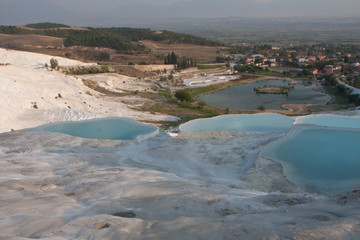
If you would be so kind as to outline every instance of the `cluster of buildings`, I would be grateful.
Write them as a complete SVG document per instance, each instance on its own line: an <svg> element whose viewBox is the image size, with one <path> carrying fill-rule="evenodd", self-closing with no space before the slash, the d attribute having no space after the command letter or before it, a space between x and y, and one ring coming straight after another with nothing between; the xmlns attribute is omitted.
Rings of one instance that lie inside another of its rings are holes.
<svg viewBox="0 0 360 240"><path fill-rule="evenodd" d="M285 49L278 47L272 47L271 49L261 50L256 54L252 54L251 51L245 56L238 58L235 64L239 65L243 64L256 66L269 69L271 71L281 73L287 72L296 75L301 75L312 76L320 79L327 75L333 75L342 79L348 79L360 76L360 51L356 53L347 53L337 52L334 54L327 54L324 48L320 48L315 51L310 51L314 54L312 55L307 54L308 52L301 50Z"/></svg>
<svg viewBox="0 0 360 240"><path fill-rule="evenodd" d="M281 62L280 63L276 57L272 57L268 58L261 54L256 54L254 55L248 56L243 59L245 64L251 65L251 64L262 67L273 67L280 66Z"/></svg>

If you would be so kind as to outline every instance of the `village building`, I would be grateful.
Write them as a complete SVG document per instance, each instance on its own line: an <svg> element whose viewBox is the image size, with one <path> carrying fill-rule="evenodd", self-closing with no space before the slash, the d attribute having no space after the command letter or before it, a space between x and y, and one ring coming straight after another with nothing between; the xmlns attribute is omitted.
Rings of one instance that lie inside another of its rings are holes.
<svg viewBox="0 0 360 240"><path fill-rule="evenodd" d="M333 65L326 65L325 68L325 74L328 75L332 75L334 73L334 69Z"/></svg>

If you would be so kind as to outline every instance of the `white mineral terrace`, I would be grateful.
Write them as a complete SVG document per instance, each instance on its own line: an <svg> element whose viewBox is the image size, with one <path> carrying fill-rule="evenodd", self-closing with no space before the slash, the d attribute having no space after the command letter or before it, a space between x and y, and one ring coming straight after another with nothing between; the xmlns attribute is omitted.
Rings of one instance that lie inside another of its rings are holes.
<svg viewBox="0 0 360 240"><path fill-rule="evenodd" d="M0 175L0 239L22 240L27 239L61 240L70 239L251 239L360 239L360 190L354 190L334 196L327 196L303 192L299 187L285 178L280 163L259 157L259 153L271 142L283 136L285 132L259 132L237 131L203 132L196 133L184 132L173 138L161 131L155 136L146 139L122 140L90 139L49 132L35 132L30 129L18 130L37 126L51 121L78 120L100 117L128 117L140 120L156 120L175 119L169 116L138 112L129 108L116 98L106 98L83 85L81 79L45 69L43 65L50 60L51 56L11 51L0 49L0 63L11 63L7 66L0 66L0 112ZM60 65L69 61L58 58ZM70 62L76 65L82 63Z"/></svg>

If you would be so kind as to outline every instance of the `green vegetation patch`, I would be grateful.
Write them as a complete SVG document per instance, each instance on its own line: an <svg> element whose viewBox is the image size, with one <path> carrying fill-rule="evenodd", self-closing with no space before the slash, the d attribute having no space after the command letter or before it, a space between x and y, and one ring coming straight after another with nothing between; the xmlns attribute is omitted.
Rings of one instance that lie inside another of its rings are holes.
<svg viewBox="0 0 360 240"><path fill-rule="evenodd" d="M31 34L32 32L31 30L27 30L22 28L20 28L16 26L11 26L1 25L0 28L0 33L3 34L13 34L11 35L20 34Z"/></svg>
<svg viewBox="0 0 360 240"><path fill-rule="evenodd" d="M190 103L194 101L194 100L189 90L184 89L176 91L175 96L178 99L182 102L186 102Z"/></svg>
<svg viewBox="0 0 360 240"><path fill-rule="evenodd" d="M174 100L171 94L170 90L166 89L162 89L164 90L159 90L159 95L163 96L164 98L170 101L174 101Z"/></svg>
<svg viewBox="0 0 360 240"><path fill-rule="evenodd" d="M186 56L180 57L173 52L171 54L169 53L164 59L164 64L174 64L178 70L184 69L196 66L196 62L191 58L185 57Z"/></svg>
<svg viewBox="0 0 360 240"><path fill-rule="evenodd" d="M48 22L45 22L41 23L37 23L29 24L25 25L26 27L38 29L42 29L59 28L70 28L70 26L62 24Z"/></svg>
<svg viewBox="0 0 360 240"><path fill-rule="evenodd" d="M84 67L86 66L78 67L74 67L64 68L64 72L67 74L78 75L95 74L102 73L106 73L111 72L108 66L104 65L105 66L96 66Z"/></svg>
<svg viewBox="0 0 360 240"><path fill-rule="evenodd" d="M89 28L80 30L78 29L61 29L69 26L61 24L51 23L37 23L25 25L28 27L34 28L38 30L31 30L15 26L0 26L0 33L9 34L33 34L51 36L64 38L64 46L75 46L102 47L114 49L122 53L132 53L132 51L141 52L145 52L146 50L145 46L138 42L142 40L161 41L167 41L170 43L184 43L208 46L223 46L224 44L188 34L185 34L168 31L153 31L149 29L119 28Z"/></svg>
<svg viewBox="0 0 360 240"><path fill-rule="evenodd" d="M325 77L326 85L325 89L328 94L334 96L334 100L333 100L332 104L339 105L356 105L356 106L360 105L360 98L359 94L351 94L351 90L350 92L345 86L341 85L339 85L337 81L335 76L331 76L329 75Z"/></svg>
<svg viewBox="0 0 360 240"><path fill-rule="evenodd" d="M226 66L224 65L220 65L214 64L216 65L212 64L198 64L196 65L199 70L213 69L217 69Z"/></svg>
<svg viewBox="0 0 360 240"><path fill-rule="evenodd" d="M208 86L196 88L193 88L188 91L190 91L192 96L195 98L198 96L208 93L213 92L222 88L224 88L220 85L210 85Z"/></svg>
<svg viewBox="0 0 360 240"><path fill-rule="evenodd" d="M254 88L254 91L258 94L282 94L288 96L290 91L290 90L294 89L294 86L287 86L289 87L283 86L276 86L274 87L270 86L266 86L266 85L261 88L260 87L256 88Z"/></svg>

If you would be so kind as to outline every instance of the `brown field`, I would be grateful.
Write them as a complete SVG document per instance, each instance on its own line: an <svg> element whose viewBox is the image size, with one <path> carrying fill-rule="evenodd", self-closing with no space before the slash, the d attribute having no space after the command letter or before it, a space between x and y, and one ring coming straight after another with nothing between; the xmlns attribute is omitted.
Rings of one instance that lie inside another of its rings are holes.
<svg viewBox="0 0 360 240"><path fill-rule="evenodd" d="M0 34L0 46L1 46L5 47L10 45L10 47L13 45L18 46L29 47L29 48L33 47L42 48L55 48L62 47L63 43L63 39L61 38L45 36L37 35L29 34L31 35L16 35Z"/></svg>
<svg viewBox="0 0 360 240"><path fill-rule="evenodd" d="M150 78L158 75L152 72L145 72L135 68L134 66L128 65L108 65L111 66L117 73L131 77L144 78Z"/></svg>
<svg viewBox="0 0 360 240"><path fill-rule="evenodd" d="M107 64L115 64L126 65L130 63L139 64L139 63L154 64L163 64L165 56L169 53L174 52L180 56L192 57L197 63L211 63L215 61L216 56L221 54L216 52L223 49L216 47L202 46L190 44L170 44L166 42L142 41L141 43L152 51L148 54L139 54L135 53L131 54L121 54L111 49L94 47L85 47L81 46L65 47L63 45L63 38L38 35L14 35L0 34L0 47L8 48L12 49L39 53L70 58L75 60L79 60L85 62L98 62L96 55L100 52L106 51L106 52L110 53L110 59Z"/></svg>
<svg viewBox="0 0 360 240"><path fill-rule="evenodd" d="M63 38L47 36L28 34L30 35L16 35L0 34L0 47L24 51L40 53L55 56L66 57L77 60L87 61L87 58L84 52L89 48L79 47L75 47L67 48L63 46Z"/></svg>
<svg viewBox="0 0 360 240"><path fill-rule="evenodd" d="M283 94L282 88L280 87L262 87L264 88L259 88L255 91L258 93L262 93L277 94Z"/></svg>
<svg viewBox="0 0 360 240"><path fill-rule="evenodd" d="M112 62L121 64L126 65L130 63L139 64L139 63L154 64L163 64L164 61L162 57L151 54L132 54L134 55L126 54L119 54L114 52L114 53L111 54L111 57L110 61Z"/></svg>
<svg viewBox="0 0 360 240"><path fill-rule="evenodd" d="M221 54L216 52L219 50L222 50L221 47L202 46L190 44L170 44L166 42L154 42L145 40L140 42L148 48L151 49L154 54L165 56L169 53L174 52L180 56L184 56L193 58L197 63L210 63L215 62L215 58Z"/></svg>

